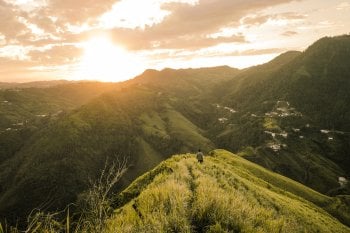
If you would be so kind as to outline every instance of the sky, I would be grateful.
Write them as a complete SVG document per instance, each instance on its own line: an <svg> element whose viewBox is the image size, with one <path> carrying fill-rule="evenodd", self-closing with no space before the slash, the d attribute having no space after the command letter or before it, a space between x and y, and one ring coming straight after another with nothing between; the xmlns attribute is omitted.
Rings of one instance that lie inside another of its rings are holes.
<svg viewBox="0 0 350 233"><path fill-rule="evenodd" d="M146 69L181 68L193 68L226 65L238 68L244 68L264 63L284 52L291 50L303 51L315 41L325 36L335 36L350 33L350 0L186 0L0 0L0 82L23 82L54 79L80 80L121 81L134 77Z"/></svg>

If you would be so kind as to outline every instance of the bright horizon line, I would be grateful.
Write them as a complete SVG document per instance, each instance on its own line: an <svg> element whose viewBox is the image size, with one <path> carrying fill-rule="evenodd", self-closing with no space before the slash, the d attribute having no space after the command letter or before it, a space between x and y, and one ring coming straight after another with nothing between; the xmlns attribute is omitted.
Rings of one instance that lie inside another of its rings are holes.
<svg viewBox="0 0 350 233"><path fill-rule="evenodd" d="M232 67L234 66L224 64L220 65L207 66L189 67L180 67L176 68L172 67L164 67L159 69L155 68L147 68L142 71L142 72L127 79L111 81L100 79L71 79L67 78L53 79L41 79L26 81L17 81L13 82L1 81L0 79L0 83L15 84L22 84L40 82L53 82L58 81L77 82L75 83L84 82L90 82L111 83L119 83L128 81L136 78L141 75L148 70L155 70L159 72L168 69L178 70L195 69L215 68L216 67L228 67L234 69L243 70L248 69L271 62L273 60L277 57L287 52L293 51L297 51L295 50L290 50L278 54L273 56L271 59L264 62L245 67ZM240 57L242 56L238 56L236 57Z"/></svg>
<svg viewBox="0 0 350 233"><path fill-rule="evenodd" d="M129 78L121 79L117 79L114 81L110 80L96 79L76 79L72 78L42 79L36 79L25 81L17 81L13 82L3 81L0 80L0 83L17 84L21 84L39 82L52 82L56 81L79 82L89 82L112 83L119 83L134 79L143 74L145 71L150 70L155 70L160 72L167 69L179 70L194 69L200 69L220 67L226 67L224 66L234 69L243 70L252 68L261 65L263 65L270 62L279 56L285 53L294 51L298 52L302 52L304 51L292 50L286 50L286 51L279 53L266 54L258 55L248 55L234 56L237 58L255 56L271 56L271 58L262 62L256 63L252 65L249 66L235 67L231 65L226 64L222 64L203 66L199 66L177 67L173 67L167 66L169 67L155 68L146 68L142 71L137 74L132 76Z"/></svg>

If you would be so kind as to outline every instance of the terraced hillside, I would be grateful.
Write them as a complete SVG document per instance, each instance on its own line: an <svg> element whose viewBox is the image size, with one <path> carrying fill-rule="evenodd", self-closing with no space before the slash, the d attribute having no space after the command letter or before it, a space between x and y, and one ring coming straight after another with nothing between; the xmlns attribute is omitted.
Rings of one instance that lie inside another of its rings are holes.
<svg viewBox="0 0 350 233"><path fill-rule="evenodd" d="M246 232L350 232L349 228L339 222L334 216L349 225L350 221L349 208L344 205L340 197L334 198L325 196L290 179L269 171L238 156L223 150L216 150L207 155L203 164L198 163L193 154L177 155L163 162L153 170L140 177L118 196L116 201L119 206L107 224L106 232ZM344 201L350 197L342 197Z"/></svg>

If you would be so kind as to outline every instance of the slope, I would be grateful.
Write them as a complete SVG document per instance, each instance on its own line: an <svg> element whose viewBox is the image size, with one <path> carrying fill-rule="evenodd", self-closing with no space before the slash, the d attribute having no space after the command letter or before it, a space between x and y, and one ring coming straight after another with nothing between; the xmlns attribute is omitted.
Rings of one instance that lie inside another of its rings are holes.
<svg viewBox="0 0 350 233"><path fill-rule="evenodd" d="M320 39L303 52L289 52L266 64L243 71L234 78L218 86L216 92L223 93L217 100L217 106L223 107L211 110L215 113L210 124L211 139L219 148L226 148L236 152L243 151L247 158L277 172L292 178L325 193L329 190L337 186L337 176L350 175L350 132L349 128L350 110L350 67L350 36L345 35L337 37ZM235 110L234 114L224 112L224 107ZM224 123L218 120L225 119Z"/></svg>
<svg viewBox="0 0 350 233"><path fill-rule="evenodd" d="M85 103L103 93L103 92L110 91L116 88L116 84L109 83L87 82L81 82L69 83L41 88L30 87L32 88L15 88L0 90L0 131L10 127L15 123L29 121L34 121L35 118L48 116L57 114L58 112L69 111Z"/></svg>
<svg viewBox="0 0 350 233"><path fill-rule="evenodd" d="M215 146L203 134L201 129L176 110L168 95L159 95L159 90L142 85L134 85L122 89L106 93L75 110L49 123L43 128L34 133L15 154L0 165L0 213L10 221L13 222L20 218L24 219L33 208L52 210L63 208L69 203L74 202L77 195L86 188L90 179L94 179L103 167L106 160L110 161L127 158L131 168L123 178L120 188L128 184L140 174L152 168L165 158L174 153L193 151L199 147L209 150Z"/></svg>
<svg viewBox="0 0 350 233"><path fill-rule="evenodd" d="M5 217L11 222L15 222L19 219L24 219L33 208L39 208L45 210L55 210L64 208L67 204L74 202L78 194L86 188L89 180L95 178L103 167L106 160L118 160L128 157L128 162L131 167L119 185L119 189L126 186L139 175L155 166L161 161L172 154L197 150L198 147L208 150L214 148L214 144L207 138L200 125L193 123L193 113L201 115L201 101L198 100L202 94L202 90L234 76L239 70L226 67L216 67L212 68L176 70L166 69L162 71L147 71L139 77L124 83L114 85L112 89L82 106L54 120L50 121L42 128L36 131L0 165L0 216ZM66 86L57 86L49 88L51 94L62 93L56 101L66 100ZM84 92L75 90L66 103L79 103L79 93ZM98 85L95 92L93 83L86 83L91 89L90 95L98 91ZM34 92L38 92L47 93L46 89L34 89ZM41 109L42 105L35 103L33 105ZM18 93L28 93L29 89ZM191 111L180 111L184 108Z"/></svg>
<svg viewBox="0 0 350 233"><path fill-rule="evenodd" d="M335 37L326 37L317 41L303 52L290 52L283 54L272 61L268 63L248 70L242 73L236 78L225 83L226 90L224 100L228 104L236 105L236 107L252 111L271 109L273 104L278 100L288 101L300 111L308 116L321 127L330 129L334 128L340 130L350 132L350 127L349 122L345 120L350 118L350 113L348 108L350 97L348 90L350 83L350 63L349 59L350 53L350 35L346 35ZM228 88L236 85L239 88ZM265 100L267 104L261 105Z"/></svg>
<svg viewBox="0 0 350 233"><path fill-rule="evenodd" d="M342 128L322 131L326 126L307 107L301 111L304 100L294 101L287 96L294 94L291 88L295 80L290 77L299 76L295 81L307 79L304 72L298 72L300 66L305 66L310 74L314 72L307 64L314 59L316 64L323 53L313 56L309 49L303 53L291 52L284 54L267 64L240 71L227 67L176 70L166 69L161 71L149 70L134 79L117 86L117 88L64 115L50 121L25 140L8 161L0 165L0 214L4 217L12 216L14 221L19 217L25 217L34 208L38 206L48 210L56 210L75 200L76 196L86 188L88 180L96 177L107 159L117 160L127 156L131 167L118 188L124 187L140 174L152 168L162 160L175 153L184 153L201 148L206 151L215 148L223 148L238 152L243 156L272 170L299 181L324 193L338 186L336 177L349 174L350 137ZM342 57L348 57L347 43L339 42L336 37L333 44L339 44L341 49L333 50ZM313 89L317 84L314 79L310 86L298 85L302 92L310 91L319 96L325 94ZM347 91L348 85L345 81L339 88L344 95L344 99L337 95L335 102L347 101ZM340 61L340 70L346 71L348 60ZM346 125L346 118L337 117L337 125ZM338 66L333 60L326 59L333 70ZM345 105L340 115L345 116L349 105ZM337 78L346 79L346 72ZM333 38L325 39L332 44ZM326 79L332 78L327 71ZM311 60L301 58L312 56Z"/></svg>
<svg viewBox="0 0 350 233"><path fill-rule="evenodd" d="M35 132L44 127L50 122L56 120L76 108L88 102L104 92L114 90L117 86L111 83L83 82L61 82L65 84L54 86L50 86L56 83L62 83L58 81L56 82L53 81L49 82L39 82L48 85L48 87L36 88L12 88L4 90L0 90L0 164L14 155ZM26 86L24 83L21 87Z"/></svg>
<svg viewBox="0 0 350 233"><path fill-rule="evenodd" d="M119 206L115 211L114 215L107 224L107 232L262 232L349 232L349 229L328 213L336 213L345 223L350 224L349 208L340 202L338 198L330 198L285 177L276 174L224 150L216 150L207 155L203 164L199 164L192 154L177 155L163 162L153 170L140 177L136 180L115 199Z"/></svg>

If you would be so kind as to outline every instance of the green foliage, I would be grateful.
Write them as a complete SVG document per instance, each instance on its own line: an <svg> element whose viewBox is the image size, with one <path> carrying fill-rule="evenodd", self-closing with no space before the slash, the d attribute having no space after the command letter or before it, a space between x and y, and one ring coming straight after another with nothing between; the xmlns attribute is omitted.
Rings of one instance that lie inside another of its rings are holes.
<svg viewBox="0 0 350 233"><path fill-rule="evenodd" d="M349 175L350 160L348 155L350 151L350 134L349 121L350 91L349 64L350 39L348 35L336 37L321 39L308 48L305 52L290 52L283 54L267 64L250 68L240 73L234 78L214 88L223 95L217 98L217 103L221 106L227 106L237 110L235 114L227 115L221 110L212 108L211 113L216 112L208 125L209 137L218 148L224 148L238 152L249 146L254 147L254 153L245 157L248 159L277 172L292 178L324 193L337 187L337 176ZM284 117L278 116L278 108L287 106L278 106L278 101L290 103L289 108L294 108L299 114ZM329 129L332 133L322 136L320 129ZM221 123L216 120L222 116L228 119L225 123ZM270 148L274 145L281 147L276 151ZM288 133L287 138L281 137L280 133ZM270 135L263 131L269 131ZM272 133L276 136L272 139Z"/></svg>
<svg viewBox="0 0 350 233"><path fill-rule="evenodd" d="M51 84L47 84L48 88L35 88L35 82L30 85L19 85L21 88L0 89L0 163L13 156L38 129L45 127L48 123L61 117L73 109L82 105L105 91L111 90L115 88L115 84L92 83L69 83L57 86L51 86ZM30 88L24 88L27 86L34 86Z"/></svg>
<svg viewBox="0 0 350 233"><path fill-rule="evenodd" d="M115 211L114 216L107 223L107 232L347 232L350 230L321 208L337 200L325 196L289 179L274 173L223 150L215 150L211 156L206 156L202 165L197 162L194 155L188 154L175 156L164 162L156 168L138 179L126 190L120 196L124 200ZM126 198L126 194L134 193ZM337 214L342 214L340 210Z"/></svg>
<svg viewBox="0 0 350 233"><path fill-rule="evenodd" d="M19 217L22 221L34 207L56 211L74 201L88 186L88 179L97 177L107 156L116 161L119 154L130 156L130 169L125 174L115 190L122 190L137 177L173 154L195 151L199 148L206 151L216 148L223 148L237 152L241 151L240 155L278 173L285 175L324 193L337 187L337 177L349 174L350 163L349 108L349 36L322 39L304 52L289 52L281 55L267 64L239 71L228 67L177 70L167 69L160 71L149 70L133 80L121 84L74 83L46 88L36 88L0 90L0 190L0 214L15 223ZM324 202L325 198L279 179L250 166L251 170L269 181L266 186L273 190L273 184L288 187L288 191L316 204L322 203L330 213L337 208L347 210L343 198L336 206ZM239 219L234 223L220 222L220 214L213 216L206 213L211 209L202 203L204 209L198 210L197 220L211 223L204 230L216 231L239 228ZM124 203L140 194L139 186L147 187L137 183L123 193L124 197L117 197L117 203ZM287 112L298 113L292 116L282 117L276 115L280 109L290 107ZM157 172L144 176L144 184L152 183L156 176ZM320 133L321 128L332 130L328 135ZM181 229L187 229L187 223L183 217ZM212 187L220 192L228 192L224 189ZM165 226L172 230L173 222ZM206 172L199 170L204 177ZM339 219L348 219L342 215ZM171 168L164 173L171 173Z"/></svg>
<svg viewBox="0 0 350 233"><path fill-rule="evenodd" d="M106 221L113 211L111 204L112 202L113 188L127 170L127 159L125 159L115 162L110 163L107 159L104 167L99 176L96 180L90 182L88 189L80 195L79 200L75 203L70 205L63 211L46 212L39 210L33 210L27 218L27 224L23 232L41 232L50 233L67 232L83 233L94 232L104 232L106 228ZM13 233L18 233L22 231L15 227L10 227L9 229L5 228L6 232ZM72 207L78 210L71 216L70 208ZM0 223L0 233L4 232ZM66 215L64 220L62 216Z"/></svg>

